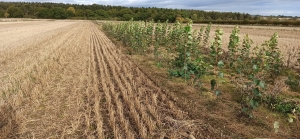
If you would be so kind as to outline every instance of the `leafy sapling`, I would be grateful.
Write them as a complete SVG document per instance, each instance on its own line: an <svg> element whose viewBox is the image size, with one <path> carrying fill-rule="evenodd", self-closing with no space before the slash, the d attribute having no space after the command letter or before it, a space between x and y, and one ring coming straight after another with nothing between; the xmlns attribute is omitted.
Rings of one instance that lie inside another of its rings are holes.
<svg viewBox="0 0 300 139"><path fill-rule="evenodd" d="M233 67L236 61L237 57L238 47L240 42L239 35L239 26L235 26L235 27L232 31L231 35L230 36L230 41L228 46L229 54L230 67Z"/></svg>
<svg viewBox="0 0 300 139"><path fill-rule="evenodd" d="M215 71L218 71L218 74L216 79L211 80L211 89L216 92L215 93L218 97L221 93L221 91L219 89L219 83L220 85L223 81L224 74L223 70L222 70L224 66L224 63L221 59L220 61L220 57L223 53L222 44L222 37L223 33L224 33L222 29L218 28L215 32L215 37L210 48L211 64L212 66L215 65Z"/></svg>
<svg viewBox="0 0 300 139"><path fill-rule="evenodd" d="M266 71L270 72L272 78L274 78L280 74L282 70L283 60L282 62L281 52L279 51L278 44L278 33L274 33L270 40L265 42L262 46L266 47L265 52L265 63L264 67Z"/></svg>
<svg viewBox="0 0 300 139"><path fill-rule="evenodd" d="M219 57L223 54L222 43L222 36L224 33L222 29L218 28L215 32L215 37L210 48L210 52L211 60L212 65L216 65L217 64L219 59L221 58Z"/></svg>
<svg viewBox="0 0 300 139"><path fill-rule="evenodd" d="M206 27L205 34L203 42L203 46L206 47L208 43L210 35L211 25L213 24L209 23L210 24Z"/></svg>

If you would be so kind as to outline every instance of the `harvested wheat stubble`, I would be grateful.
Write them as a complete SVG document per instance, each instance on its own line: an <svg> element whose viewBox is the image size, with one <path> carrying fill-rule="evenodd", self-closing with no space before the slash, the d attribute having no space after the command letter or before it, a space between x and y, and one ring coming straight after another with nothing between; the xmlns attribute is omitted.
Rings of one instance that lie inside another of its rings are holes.
<svg viewBox="0 0 300 139"><path fill-rule="evenodd" d="M84 102L80 96L86 87L86 83L88 79L85 74L86 73L87 58L89 55L88 51L81 51L89 44L85 41L89 36L84 36L90 32L84 29L88 27L88 23L78 22L73 22L73 24L65 23L58 31L54 28L48 32L44 32L40 37L35 36L26 38L29 40L35 39L35 43L26 43L21 46L22 52L16 48L5 51L7 57L1 57L5 63L1 63L1 89L2 95L0 100L4 102L3 107L8 107L4 113L11 113L15 116L3 117L4 121L15 121L14 127L8 129L0 133L1 138L42 138L62 136L76 134L82 129L76 131L79 127L81 120L82 110ZM9 124L5 124L0 127L9 127ZM13 41L11 43L18 43ZM7 132L7 136L2 136L6 134Z"/></svg>
<svg viewBox="0 0 300 139"><path fill-rule="evenodd" d="M1 60L0 83L1 94L0 99L0 138L165 138L187 138L189 133L195 133L195 137L205 137L202 124L187 119L186 114L175 105L174 99L163 91L152 81L132 62L118 50L114 44L91 22L79 21L69 22L65 21L49 22L26 22L26 28L19 24L15 24L9 27L23 29L15 37L22 37L21 41L14 39L8 39L0 45ZM14 31L1 29L0 30L10 37L14 36ZM34 29L36 24L44 27ZM7 44L15 44L8 47Z"/></svg>

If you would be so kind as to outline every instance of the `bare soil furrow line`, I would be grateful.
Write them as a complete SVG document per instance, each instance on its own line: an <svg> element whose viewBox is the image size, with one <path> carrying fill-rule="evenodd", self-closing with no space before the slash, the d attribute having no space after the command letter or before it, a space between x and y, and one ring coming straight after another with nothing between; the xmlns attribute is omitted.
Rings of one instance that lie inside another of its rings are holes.
<svg viewBox="0 0 300 139"><path fill-rule="evenodd" d="M127 90L124 86L121 82L117 76L119 74L115 72L115 68L114 65L111 64L112 60L108 61L108 58L109 56L105 50L105 46L106 46L101 40L101 38L99 38L99 41L103 47L101 47L101 56L106 56L102 59L104 60L103 62L111 72L108 72L108 81L111 85L110 87L112 91L110 92L114 92L116 88L117 90L115 91L121 91L123 95L123 97L125 101L125 106L129 108L129 114L128 114L131 120L133 125L137 125L133 127L135 127L135 131L137 131L138 135L140 135L141 138L144 138L147 134L143 124L140 120L139 115L134 107L133 107L134 105L131 100L132 98L126 96L131 96L130 90L128 90L130 92L126 95L125 96L126 92L125 91Z"/></svg>
<svg viewBox="0 0 300 139"><path fill-rule="evenodd" d="M109 53L108 58L108 62L111 62L115 66L120 65L121 69L116 71L121 75L119 77L126 88L130 90L129 94L136 94L131 96L134 103L137 108L135 109L142 111L145 109L150 116L146 116L140 115L142 119L155 119L157 127L164 128L169 128L169 125L162 127L161 123L169 121L167 119L182 119L188 118L183 115L188 115L178 108L174 102L175 100L173 96L169 96L169 93L164 92L163 90L158 87L154 81L150 78L141 70L125 56L123 56L111 42L107 37L101 37L102 41L107 41L105 50ZM145 120L145 122L148 126L148 130L152 130L151 129L152 122L148 122ZM100 31L99 35L103 33ZM147 120L150 121L152 120Z"/></svg>
<svg viewBox="0 0 300 139"><path fill-rule="evenodd" d="M133 100L131 96L132 92L131 94L132 91L125 88L123 83L120 80L120 74L115 71L116 67L114 64L110 64L114 62L110 59L111 58L106 53L105 48L106 45L102 43L103 47L101 47L103 51L101 52L104 54L106 54L105 56L105 62L109 64L107 64L111 72L110 71L110 76L113 77L112 80L117 83L114 84L116 85L120 93L121 90L121 94L120 97L123 98L124 106L127 106L125 107L129 108L129 113L127 114L130 118L134 125L135 125L138 127L134 130L138 131L139 135L143 138L147 135L147 131L143 122L139 117L140 117L139 114L141 114L137 112L135 107L133 107L134 105L131 100ZM101 38L99 38L100 40L101 42Z"/></svg>
<svg viewBox="0 0 300 139"><path fill-rule="evenodd" d="M107 66L103 59L103 54L101 54L101 46L98 40L97 36L96 35L95 45L97 54L97 58L100 63L99 65L101 65L100 67L101 83L102 81L103 91L104 91L108 114L108 122L110 125L111 130L109 131L114 131L113 134L108 132L107 137L112 138L120 138L125 137L125 133L121 133L123 132L120 128L121 126L119 125L120 123L119 119L116 118L116 114L118 113L117 108L117 102L115 96L116 92L115 91L115 87L111 81L110 82L110 77L109 72L107 68Z"/></svg>
<svg viewBox="0 0 300 139"><path fill-rule="evenodd" d="M100 90L103 90L101 85L100 84L98 79L100 78L100 71L99 62L97 58L96 59L95 45L94 38L95 38L94 34L91 33L90 42L90 50L91 58L90 60L91 64L89 64L93 67L90 67L92 79L92 83L93 87L92 91L95 95L95 102L94 109L96 122L96 126L98 135L98 138L105 138L105 136L103 130L103 120L101 112L102 108L103 109L101 104L101 100L103 97L103 92L100 92Z"/></svg>
<svg viewBox="0 0 300 139"><path fill-rule="evenodd" d="M145 100L146 99L159 104L158 106L162 108L161 110L167 110L163 108L165 108L167 108L170 110L166 111L162 111L159 113L163 113L167 114L168 113L176 117L173 118L179 119L183 119L183 111L181 111L175 104L174 106L174 101L175 101L173 97L168 95L156 85L155 84L146 74L139 69L137 65L133 64L129 67L129 64L125 67L128 68L127 71L134 71L132 72L136 74L132 76L135 78L133 80L137 81L135 82L137 83L132 85L138 88L143 88L143 93L148 95L142 95L145 96ZM127 59L124 58L127 62L128 63L132 62L131 61ZM151 96L154 94L158 94L159 95ZM153 98L148 98L148 96L152 97Z"/></svg>
<svg viewBox="0 0 300 139"><path fill-rule="evenodd" d="M118 64L120 65L124 65L121 63L127 63L125 67L127 68L126 71L134 71L132 72L137 74L136 75L132 75L135 79L136 84L133 84L132 85L136 91L138 87L139 88L142 87L146 88L144 93L148 94L146 96L145 94L147 100L148 99L147 96L152 96L150 95L158 91L161 92L163 91L152 82L149 78L145 77L146 73L145 75L137 66L127 66L130 65L134 65L127 59L121 58L123 59L122 61L120 60ZM178 117L176 118L183 118L182 113L182 111L177 111L175 110L180 109L175 106L173 101L171 97L171 99L172 101L168 101L165 105L172 110L174 110L172 113ZM118 52L108 48L114 48L112 47L107 47L107 49L110 55L108 56L114 56L114 58L112 59L118 60L117 56L115 56L114 51L115 53ZM163 96L159 95L159 100L164 101L165 95ZM105 45L110 45L113 43L108 43ZM131 82L132 83L132 78L129 78ZM130 75L131 72L130 72L126 75ZM107 39L105 39L105 40L111 42ZM162 94L164 93L160 93L158 94ZM126 61L126 62L123 61L127 60ZM132 68L135 67L137 68ZM125 76L120 76L123 77ZM162 105L164 104L159 104ZM118 55L120 55L119 53ZM139 85L141 86L138 86Z"/></svg>
<svg viewBox="0 0 300 139"><path fill-rule="evenodd" d="M101 118L99 114L99 111L95 111L96 108L100 108L98 107L97 100L99 103L100 97L97 87L98 89L97 78L97 65L94 60L95 60L93 50L92 50L94 46L93 40L93 36L91 35L89 35L89 52L92 52L90 57L89 62L88 74L90 78L90 80L88 83L88 87L84 93L85 107L86 112L84 118L85 116L85 131L89 138L99 138L99 133L101 137L101 129L98 129L102 127L101 122L102 124ZM93 63L92 61L93 59Z"/></svg>
<svg viewBox="0 0 300 139"><path fill-rule="evenodd" d="M109 75L107 75L103 77L106 79L106 83L107 89L108 90L104 91L107 99L108 104L107 102L109 117L109 122L111 126L113 129L113 131L117 131L119 134L120 130L118 125L119 123L117 118L116 120L116 114L118 113L117 108L118 107L117 104L115 96L118 93L116 92L115 91L115 86L110 82ZM114 138L118 138L120 136L114 132L113 136ZM106 70L105 67L104 70ZM101 57L103 58L102 55Z"/></svg>
<svg viewBox="0 0 300 139"><path fill-rule="evenodd" d="M108 41L106 45L111 47L107 47L107 49L110 55L112 55L115 60L116 61L118 65L126 65L124 66L126 67L121 70L125 69L127 71L133 71L132 73L138 74L133 76L133 77L137 77L137 78L142 81L138 83L142 83L143 86L146 86L153 89L161 91L160 90L160 89L148 76L147 77L145 73L140 70L137 65L133 64L127 57L122 55L120 51L115 48L113 43L106 37L105 39L104 37L104 41ZM145 76L148 78L143 78ZM103 34L101 31L100 34ZM128 80L131 81L133 80ZM112 49L109 49L110 48Z"/></svg>
<svg viewBox="0 0 300 139"><path fill-rule="evenodd" d="M136 66L129 60L117 51L115 47L107 37L100 37L103 45L103 54L106 54L106 60L112 72L110 75L116 77L114 78L118 85L119 86L125 86L124 89L128 90L128 93L122 93L122 95L129 95L125 98L124 96L125 104L128 97L132 99L127 105L133 105L136 107L129 107L130 110L134 109L130 114L139 115L133 118L137 127L142 128L147 124L147 131L150 131L154 129L153 126L157 122L157 126L160 128L168 128L166 127L160 127L162 120L165 120L166 117L170 117L174 119L184 119L184 113L174 104L174 100L166 94L150 79ZM144 111L148 111L152 114L148 116L148 113ZM143 134L143 130L139 130L140 136L142 132ZM154 122L151 122L153 118L157 121ZM102 32L99 32L99 36L103 34ZM143 119L140 121L136 120L138 119Z"/></svg>
<svg viewBox="0 0 300 139"><path fill-rule="evenodd" d="M124 87L122 81L121 83L119 76L118 78L117 73L114 68L109 68L111 72L110 76L113 77L114 77L114 82L118 84L114 86L117 86L122 93L124 98L125 95L128 98L125 98L125 105L126 103L128 108L129 107L130 114L129 114L132 119L133 117L133 121L137 124L138 129L142 129L143 130L139 130L140 135L143 139L147 134L145 131L143 121L139 118L141 114L141 112L136 108L138 107L132 107L136 105L134 104L139 104L139 101L137 99L133 99L132 95L132 90L129 90ZM128 90L129 92L128 94L124 94L126 93L122 90ZM115 97L114 99L116 99ZM135 101L132 101L133 100Z"/></svg>
<svg viewBox="0 0 300 139"><path fill-rule="evenodd" d="M116 61L115 60L117 59L113 58L113 55L115 54L106 51L108 50L104 48L102 49L107 50L103 53L109 53L111 54L107 55L107 59L115 59L110 61L109 62L113 65L110 67L116 67L116 69L113 68L111 71L112 71L112 74L119 85L120 86L124 86L127 88L121 88L121 90L128 90L128 92L130 100L135 100L133 101L128 101L130 102L126 105L134 105L137 112L141 118L140 118L147 128L150 133L153 132L154 129L156 125L156 121L153 120L148 113L143 101L149 102L146 100L144 100L140 97L144 95L132 95L139 93L135 90L139 90L137 88L133 89L132 87L127 81L124 76L123 77L120 71L125 71L120 69L121 65L120 67ZM131 74L131 72L126 72L129 74ZM126 95L127 97L127 94Z"/></svg>

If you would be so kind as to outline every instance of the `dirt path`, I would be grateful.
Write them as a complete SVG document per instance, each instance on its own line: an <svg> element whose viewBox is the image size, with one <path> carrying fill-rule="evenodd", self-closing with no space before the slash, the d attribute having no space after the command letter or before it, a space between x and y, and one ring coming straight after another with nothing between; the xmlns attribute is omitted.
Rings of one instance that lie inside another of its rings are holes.
<svg viewBox="0 0 300 139"><path fill-rule="evenodd" d="M171 138L184 138L188 137L188 133L194 132L192 121L187 121L186 113L182 111L175 105L173 97L169 96L165 91L161 89L144 74L136 65L126 58L108 38L91 22L84 22L80 21L75 23L66 22L59 23L60 27L49 25L54 28L44 32L44 36L29 35L23 41L29 41L35 38L35 43L24 43L24 45L0 51L4 56L0 60L2 60L1 67L0 81L2 96L0 96L0 138L162 138L166 137ZM13 39L9 42L18 44Z"/></svg>

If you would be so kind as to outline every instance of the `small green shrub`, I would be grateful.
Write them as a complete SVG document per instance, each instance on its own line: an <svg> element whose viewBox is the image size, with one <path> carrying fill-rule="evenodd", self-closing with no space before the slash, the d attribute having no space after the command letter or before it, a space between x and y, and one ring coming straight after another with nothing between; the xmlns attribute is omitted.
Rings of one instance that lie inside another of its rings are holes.
<svg viewBox="0 0 300 139"><path fill-rule="evenodd" d="M292 123L292 122L300 116L300 108L299 104L296 103L291 101L284 101L286 100L280 97L274 96L267 96L264 100L265 104L267 104L268 108L272 110L286 115L288 122Z"/></svg>
<svg viewBox="0 0 300 139"><path fill-rule="evenodd" d="M289 84L289 86L292 91L296 91L299 92L300 90L300 83L299 79L296 78L298 77L289 76L287 80L285 82L288 86Z"/></svg>

